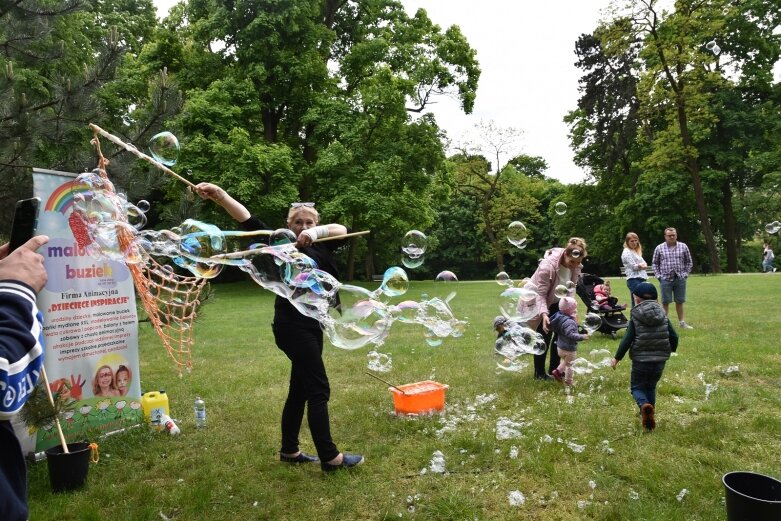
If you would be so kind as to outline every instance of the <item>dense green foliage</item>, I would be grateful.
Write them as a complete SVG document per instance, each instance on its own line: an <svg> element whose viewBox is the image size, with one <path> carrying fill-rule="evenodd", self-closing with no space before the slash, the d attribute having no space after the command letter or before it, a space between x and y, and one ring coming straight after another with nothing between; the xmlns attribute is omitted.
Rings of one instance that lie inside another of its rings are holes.
<svg viewBox="0 0 781 521"><path fill-rule="evenodd" d="M781 139L778 123L781 112L781 87L771 71L778 62L781 45L778 29L781 20L777 1L676 1L671 12L663 11L656 0L637 0L629 8L578 40L579 67L584 70L578 109L570 113L571 137L580 164L587 167L598 188L590 202L614 206L618 221L607 219L602 226L622 233L631 230L653 243L665 226L677 227L681 239L692 247L695 257L715 270L737 271L741 244L761 232L763 224L778 219L778 178L781 165ZM705 46L708 41L717 43L713 50Z"/></svg>
<svg viewBox="0 0 781 521"><path fill-rule="evenodd" d="M781 49L777 0L705 1L678 0L669 12L660 10L657 0L637 0L620 8L575 43L583 95L566 119L576 160L590 175L584 183L566 186L548 176L546 158L520 152L521 130L488 123L478 125L479 142L452 145L430 109L438 96L456 97L467 114L474 107L480 73L477 55L457 26L442 28L422 10L409 15L399 0L189 0L176 5L165 20L156 20L150 0L28 0L0 5L0 176L0 236L7 235L13 200L29 196L31 167L81 172L96 166L87 123L93 122L141 148L154 133L167 128L181 138L182 150L175 170L194 181L219 183L273 227L282 226L290 201L316 201L324 219L373 233L354 242L344 262L345 279L366 278L399 263L399 238L415 228L431 235L431 246L424 265L410 277L426 279L447 268L463 279L490 278L503 269L516 279L530 274L544 250L577 235L589 242L589 270L601 274L616 273L624 233L635 230L647 250L660 241L665 226L675 226L694 254L696 269L737 271L757 268L744 262L743 245L764 239L764 224L781 217L781 86L773 74ZM147 199L152 203L148 226L169 228L192 216L230 230L236 226L216 205L202 203L182 185L104 141L111 178L130 200ZM527 250L513 247L506 241L507 224L515 220L525 222L530 232ZM570 207L565 215L557 215L551 207L560 200ZM719 44L716 55L704 45L711 39Z"/></svg>
<svg viewBox="0 0 781 521"><path fill-rule="evenodd" d="M138 75L135 58L152 36L156 22L151 0L70 0L60 1L27 0L0 3L0 137L0 220L6 233L15 200L29 196L31 189L30 169L36 167L80 173L96 166L95 152L90 143L91 132L86 125L91 122L111 129L131 142L145 141L179 108L178 93L172 89L159 69L150 72L149 83ZM150 187L150 182L132 162L106 147L105 154L112 159L115 182L132 197L142 193L136 186ZM132 111L141 102L147 107L143 113Z"/></svg>

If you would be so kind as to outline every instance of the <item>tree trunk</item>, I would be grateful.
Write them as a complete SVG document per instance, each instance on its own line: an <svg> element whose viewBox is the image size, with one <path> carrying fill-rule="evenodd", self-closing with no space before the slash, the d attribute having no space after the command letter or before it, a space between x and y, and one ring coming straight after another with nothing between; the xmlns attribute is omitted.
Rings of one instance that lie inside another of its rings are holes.
<svg viewBox="0 0 781 521"><path fill-rule="evenodd" d="M504 264L503 253L495 233L490 222L487 207L482 207L483 221L485 225L485 230L489 240L495 253L497 268L497 272L504 271Z"/></svg>
<svg viewBox="0 0 781 521"><path fill-rule="evenodd" d="M726 271L730 273L736 273L738 269L739 236L738 238L736 219L733 210L732 191L729 182L725 181L722 187L722 194L721 201L724 218L724 230L727 259L727 266Z"/></svg>
<svg viewBox="0 0 781 521"><path fill-rule="evenodd" d="M686 156L686 167L692 179L698 214L709 257L709 261L712 273L721 273L720 263L716 246L705 201L704 193L697 159L692 155L691 150L695 149L689 132L685 104L682 93L678 92L676 95L676 103L679 127Z"/></svg>
<svg viewBox="0 0 781 521"><path fill-rule="evenodd" d="M374 234L370 233L367 237L367 249L364 262L366 273L366 280L371 281L373 275L375 271L375 264L374 260L375 254L375 245Z"/></svg>

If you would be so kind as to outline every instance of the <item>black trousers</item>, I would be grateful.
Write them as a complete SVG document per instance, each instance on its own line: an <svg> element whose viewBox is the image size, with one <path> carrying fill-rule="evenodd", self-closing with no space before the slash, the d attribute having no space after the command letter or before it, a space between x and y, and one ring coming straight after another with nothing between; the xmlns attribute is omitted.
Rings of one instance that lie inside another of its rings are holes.
<svg viewBox="0 0 781 521"><path fill-rule="evenodd" d="M299 433L306 408L308 424L317 453L321 461L329 461L338 456L339 452L331 437L328 407L330 388L322 356L323 346L323 332L318 328L299 327L294 324L274 324L272 328L277 345L291 361L291 369L288 396L283 408L281 423L282 437L281 452L291 454L299 452Z"/></svg>
<svg viewBox="0 0 781 521"><path fill-rule="evenodd" d="M24 521L28 519L27 492L27 475L26 464L22 452L21 446L15 434L10 421L6 420L0 420L0 467L0 518L4 521Z"/></svg>
<svg viewBox="0 0 781 521"><path fill-rule="evenodd" d="M541 321L536 330L543 336L546 347L546 351L539 355L534 355L534 374L535 378L540 378L547 374L550 374L552 370L558 367L560 363L560 358L558 354L556 336L554 332L549 328L548 333L544 332L542 323ZM558 301L549 306L549 317L558 311ZM548 352L550 353L550 364L547 373L545 370L545 359Z"/></svg>

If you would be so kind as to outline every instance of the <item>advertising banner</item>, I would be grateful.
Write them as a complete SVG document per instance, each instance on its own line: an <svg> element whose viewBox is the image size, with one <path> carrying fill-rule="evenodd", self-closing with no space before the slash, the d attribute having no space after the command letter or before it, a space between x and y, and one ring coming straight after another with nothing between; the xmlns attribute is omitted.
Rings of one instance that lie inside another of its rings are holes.
<svg viewBox="0 0 781 521"><path fill-rule="evenodd" d="M46 170L33 169L34 193L42 202L37 233L49 236L49 242L39 251L44 257L49 280L38 296L38 305L44 316L45 368L53 392L64 393L77 401L61 423L68 442L85 439L85 433L112 431L142 422L140 379L138 357L138 321L134 286L131 274L124 263L104 258L94 258L77 245L69 225L69 219L76 194L87 191L89 187L78 182L76 174ZM43 450L59 442L56 428L53 424L37 432L36 450Z"/></svg>

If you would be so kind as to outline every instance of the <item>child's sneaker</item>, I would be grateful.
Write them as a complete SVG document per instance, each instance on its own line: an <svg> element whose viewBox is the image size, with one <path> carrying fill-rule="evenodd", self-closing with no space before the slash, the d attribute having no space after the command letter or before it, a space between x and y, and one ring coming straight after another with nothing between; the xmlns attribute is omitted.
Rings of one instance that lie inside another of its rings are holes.
<svg viewBox="0 0 781 521"><path fill-rule="evenodd" d="M650 431L654 430L656 425L655 420L654 414L655 414L654 406L649 403L645 403L641 408L641 412L642 424L646 431Z"/></svg>
<svg viewBox="0 0 781 521"><path fill-rule="evenodd" d="M687 324L685 321L681 321L679 322L679 326L681 329L685 329L689 330L694 329L691 325Z"/></svg>
<svg viewBox="0 0 781 521"><path fill-rule="evenodd" d="M563 383L564 377L564 375L560 372L558 368L555 368L551 373L551 374L555 379L558 383Z"/></svg>

